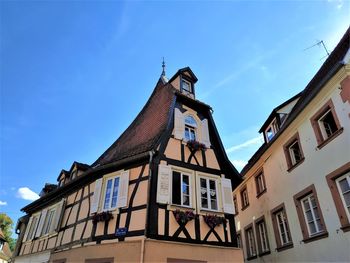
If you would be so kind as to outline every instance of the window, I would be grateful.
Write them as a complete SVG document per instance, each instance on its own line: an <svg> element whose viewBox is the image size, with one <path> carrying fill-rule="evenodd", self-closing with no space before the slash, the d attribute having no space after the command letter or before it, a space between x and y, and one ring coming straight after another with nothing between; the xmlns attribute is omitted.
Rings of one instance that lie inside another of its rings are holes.
<svg viewBox="0 0 350 263"><path fill-rule="evenodd" d="M172 176L172 204L174 204L184 206L191 207L191 183L190 176L181 172L173 171Z"/></svg>
<svg viewBox="0 0 350 263"><path fill-rule="evenodd" d="M242 245L242 241L240 232L237 232L237 247L239 248L243 248Z"/></svg>
<svg viewBox="0 0 350 263"><path fill-rule="evenodd" d="M270 251L268 238L267 233L266 225L265 220L263 215L262 217L256 220L256 229L258 245L259 255L260 256L268 254Z"/></svg>
<svg viewBox="0 0 350 263"><path fill-rule="evenodd" d="M183 79L182 82L182 90L187 92L192 93L192 87L190 82Z"/></svg>
<svg viewBox="0 0 350 263"><path fill-rule="evenodd" d="M90 205L90 215L98 212L112 210L123 207L127 206L128 199L129 181L129 170L124 171L120 171L107 174L102 178L95 181L94 191L91 204Z"/></svg>
<svg viewBox="0 0 350 263"><path fill-rule="evenodd" d="M235 212L236 216L237 215L239 210L238 209L237 197L238 196L234 195L233 200Z"/></svg>
<svg viewBox="0 0 350 263"><path fill-rule="evenodd" d="M341 227L340 228L345 232L350 230L350 162L348 162L331 173L326 176L327 182L330 189L335 206L339 219Z"/></svg>
<svg viewBox="0 0 350 263"><path fill-rule="evenodd" d="M246 245L247 259L252 259L256 257L256 250L255 239L252 224L249 224L245 229Z"/></svg>
<svg viewBox="0 0 350 263"><path fill-rule="evenodd" d="M294 196L294 200L296 207L301 228L304 240L304 242L309 242L320 238L321 237L326 237L328 236L319 203L314 185L311 185L305 189L295 195Z"/></svg>
<svg viewBox="0 0 350 263"><path fill-rule="evenodd" d="M192 140L196 140L196 132L197 124L194 118L190 115L189 115L185 117L185 140L188 141Z"/></svg>
<svg viewBox="0 0 350 263"><path fill-rule="evenodd" d="M47 213L45 221L43 226L42 235L48 234L49 233L53 230L52 227L53 226L52 221L53 221L56 209L56 207L55 207L51 209L47 212Z"/></svg>
<svg viewBox="0 0 350 263"><path fill-rule="evenodd" d="M341 199L345 208L348 217L350 218L350 173L347 173L336 180L338 189L341 195Z"/></svg>
<svg viewBox="0 0 350 263"><path fill-rule="evenodd" d="M109 179L107 179L105 186L103 206L103 210L108 210L115 209L117 206L118 197L119 183L119 177L113 177Z"/></svg>
<svg viewBox="0 0 350 263"><path fill-rule="evenodd" d="M200 200L201 208L203 209L214 210L218 210L218 197L217 184L217 180L213 179L200 177L199 179L200 181Z"/></svg>
<svg viewBox="0 0 350 263"><path fill-rule="evenodd" d="M4 240L0 239L0 252L3 248L4 244Z"/></svg>
<svg viewBox="0 0 350 263"><path fill-rule="evenodd" d="M262 195L265 191L266 193L266 185L264 175L265 174L261 171L255 175L255 180L257 193L257 197L261 197L259 196Z"/></svg>
<svg viewBox="0 0 350 263"><path fill-rule="evenodd" d="M240 191L241 199L242 210L246 209L249 205L248 192L246 186Z"/></svg>
<svg viewBox="0 0 350 263"><path fill-rule="evenodd" d="M32 220L33 221L28 223L29 228L28 237L27 235L27 240L32 240L34 238L38 223L39 223L39 220L40 214L33 216Z"/></svg>
<svg viewBox="0 0 350 263"><path fill-rule="evenodd" d="M71 180L74 180L76 178L77 174L77 170L74 170L71 175Z"/></svg>
<svg viewBox="0 0 350 263"><path fill-rule="evenodd" d="M296 167L299 164L304 160L304 158L300 142L299 134L297 133L291 137L283 147L286 159L288 170L289 171Z"/></svg>
<svg viewBox="0 0 350 263"><path fill-rule="evenodd" d="M292 239L290 233L288 221L285 209L284 204L282 204L277 207L271 211L271 214L274 231L277 245L277 251L279 251L293 247Z"/></svg>
<svg viewBox="0 0 350 263"><path fill-rule="evenodd" d="M332 100L330 100L320 109L316 113L311 119L312 126L314 130L319 148L323 147L325 144L342 132L343 129L340 126L340 124L336 114Z"/></svg>
<svg viewBox="0 0 350 263"><path fill-rule="evenodd" d="M279 129L277 122L277 121L275 118L268 127L265 132L266 141L268 142L271 141L271 140L275 135L278 131Z"/></svg>

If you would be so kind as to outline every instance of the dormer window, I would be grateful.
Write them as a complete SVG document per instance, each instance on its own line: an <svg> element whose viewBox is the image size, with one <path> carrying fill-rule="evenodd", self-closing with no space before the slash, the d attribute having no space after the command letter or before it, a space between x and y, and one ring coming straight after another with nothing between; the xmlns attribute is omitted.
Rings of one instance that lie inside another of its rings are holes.
<svg viewBox="0 0 350 263"><path fill-rule="evenodd" d="M182 90L186 92L193 93L192 91L192 87L190 82L186 80L183 79L182 82Z"/></svg>
<svg viewBox="0 0 350 263"><path fill-rule="evenodd" d="M185 117L185 140L187 141L196 140L196 134L197 124L194 118L190 115L189 115Z"/></svg>
<svg viewBox="0 0 350 263"><path fill-rule="evenodd" d="M265 132L266 141L268 142L272 140L272 139L278 131L279 129L276 119L274 119L268 127Z"/></svg>

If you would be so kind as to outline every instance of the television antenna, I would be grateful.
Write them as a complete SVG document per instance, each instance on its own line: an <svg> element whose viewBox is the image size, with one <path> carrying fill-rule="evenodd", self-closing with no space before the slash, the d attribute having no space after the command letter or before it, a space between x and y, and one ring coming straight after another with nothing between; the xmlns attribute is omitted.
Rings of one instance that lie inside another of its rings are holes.
<svg viewBox="0 0 350 263"><path fill-rule="evenodd" d="M318 47L322 46L325 51L327 55L321 58L322 59L330 55L330 54L323 40L321 40L319 41L313 45L303 50L305 51L312 48L316 46L320 46Z"/></svg>

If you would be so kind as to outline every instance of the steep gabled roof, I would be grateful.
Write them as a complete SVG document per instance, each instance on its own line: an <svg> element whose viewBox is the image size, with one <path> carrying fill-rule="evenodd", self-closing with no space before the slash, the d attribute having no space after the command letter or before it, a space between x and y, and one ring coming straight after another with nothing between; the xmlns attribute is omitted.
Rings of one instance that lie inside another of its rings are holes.
<svg viewBox="0 0 350 263"><path fill-rule="evenodd" d="M170 84L166 84L160 79L147 103L131 124L115 142L94 162L92 166L97 166L106 164L115 161L123 159L128 157L155 149L161 136L166 129L171 111L171 107L175 98L175 89Z"/></svg>
<svg viewBox="0 0 350 263"><path fill-rule="evenodd" d="M249 170L263 154L276 140L283 132L296 118L302 111L311 101L319 92L324 86L338 71L347 61L344 61L345 57L349 54L350 42L350 26L338 44L321 67L302 92L298 101L290 113L288 118L283 126L279 131L273 138L269 143L264 143L255 153L248 162L248 164L243 168L241 172L243 177Z"/></svg>

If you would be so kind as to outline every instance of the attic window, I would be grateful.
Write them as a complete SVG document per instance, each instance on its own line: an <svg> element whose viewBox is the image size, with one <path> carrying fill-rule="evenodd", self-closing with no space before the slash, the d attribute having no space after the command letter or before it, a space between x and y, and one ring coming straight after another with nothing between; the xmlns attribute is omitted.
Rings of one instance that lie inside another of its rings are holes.
<svg viewBox="0 0 350 263"><path fill-rule="evenodd" d="M192 93L192 87L190 82L186 80L183 79L182 82L182 90L186 92Z"/></svg>
<svg viewBox="0 0 350 263"><path fill-rule="evenodd" d="M185 117L185 140L189 141L192 140L196 140L196 132L197 124L194 118L190 115Z"/></svg>
<svg viewBox="0 0 350 263"><path fill-rule="evenodd" d="M275 118L268 127L265 132L266 141L268 142L272 140L271 139L275 136L275 134L278 132L279 128L277 124L277 122Z"/></svg>

